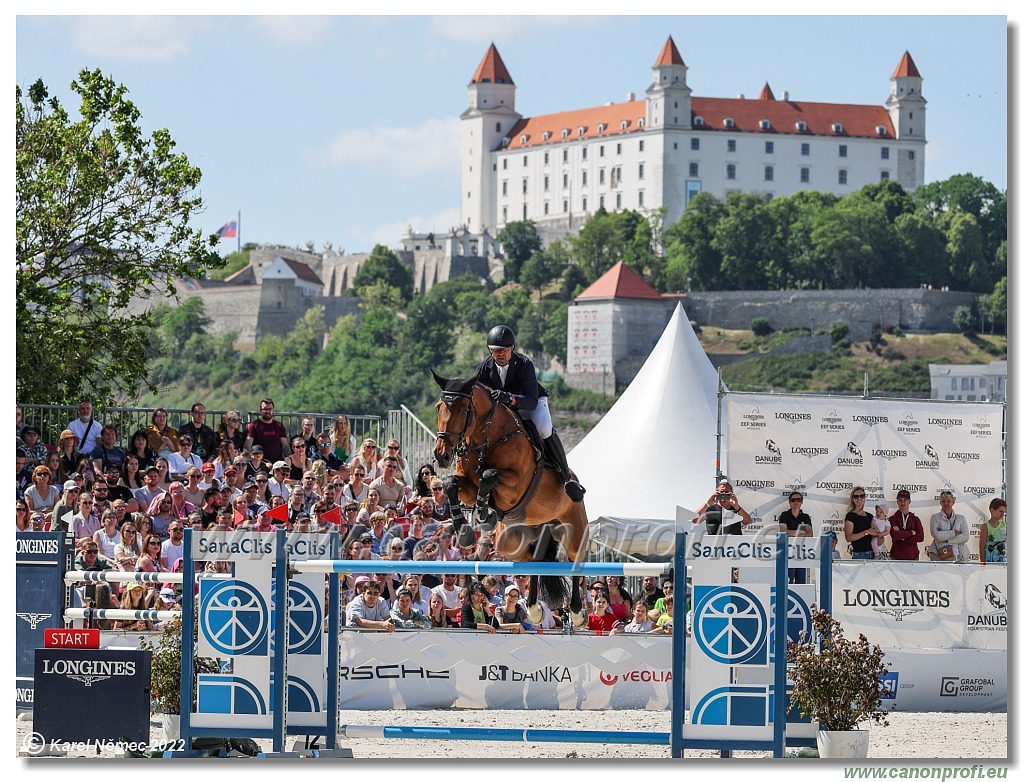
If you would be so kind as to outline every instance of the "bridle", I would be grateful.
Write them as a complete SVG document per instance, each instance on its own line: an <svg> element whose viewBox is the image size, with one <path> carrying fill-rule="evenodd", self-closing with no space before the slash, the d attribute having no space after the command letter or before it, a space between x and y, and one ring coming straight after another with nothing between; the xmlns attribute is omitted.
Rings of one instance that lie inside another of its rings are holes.
<svg viewBox="0 0 1024 782"><path fill-rule="evenodd" d="M472 424L476 411L473 401L473 387L468 391L459 391L445 390L441 396L441 402L450 409L450 405L460 398L468 400L464 425L461 432L439 431L437 437L448 442L455 440L453 451L456 457L462 459L475 452L478 456L477 472L483 472L486 456L516 435L525 435L518 416L511 416L516 428L491 443L490 429L494 416L498 409L498 404L494 401L483 422L484 434L483 440L479 445L471 446L466 435L473 429Z"/></svg>

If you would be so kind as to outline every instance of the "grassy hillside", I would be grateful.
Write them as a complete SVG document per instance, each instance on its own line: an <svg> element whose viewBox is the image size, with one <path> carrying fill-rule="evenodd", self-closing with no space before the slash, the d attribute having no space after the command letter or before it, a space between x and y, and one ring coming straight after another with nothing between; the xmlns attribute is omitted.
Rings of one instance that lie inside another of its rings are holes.
<svg viewBox="0 0 1024 782"><path fill-rule="evenodd" d="M865 372L869 377L869 388L874 391L906 392L925 395L930 389L928 363L985 363L1006 358L1006 337L1002 335L983 335L968 337L958 334L884 334L876 340L856 342L821 353L771 355L767 352L801 333L779 332L760 339L748 330L727 330L710 327L703 329L700 339L707 353L725 356L748 356L741 360L723 367L723 378L730 388L739 391L769 391L860 393L863 389Z"/></svg>

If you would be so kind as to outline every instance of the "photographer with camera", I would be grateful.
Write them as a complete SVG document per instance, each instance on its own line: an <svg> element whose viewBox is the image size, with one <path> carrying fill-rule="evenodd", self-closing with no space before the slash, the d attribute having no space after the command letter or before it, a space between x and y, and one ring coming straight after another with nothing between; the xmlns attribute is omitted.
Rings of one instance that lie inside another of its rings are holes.
<svg viewBox="0 0 1024 782"><path fill-rule="evenodd" d="M730 535L742 533L742 527L751 524L751 517L740 505L731 485L728 481L723 479L719 483L715 492L709 498L698 512L696 523L705 522L708 535Z"/></svg>

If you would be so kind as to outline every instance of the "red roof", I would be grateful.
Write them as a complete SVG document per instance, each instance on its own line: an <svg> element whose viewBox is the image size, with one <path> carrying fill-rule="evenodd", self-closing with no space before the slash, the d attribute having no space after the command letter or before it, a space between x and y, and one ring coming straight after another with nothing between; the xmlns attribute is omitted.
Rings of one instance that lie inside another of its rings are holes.
<svg viewBox="0 0 1024 782"><path fill-rule="evenodd" d="M892 75L893 78L900 77L913 77L922 78L913 60L908 51L905 52L898 65L896 70Z"/></svg>
<svg viewBox="0 0 1024 782"><path fill-rule="evenodd" d="M635 271L623 262L619 262L575 298L580 299L621 298L640 299L659 299L663 297Z"/></svg>
<svg viewBox="0 0 1024 782"><path fill-rule="evenodd" d="M685 64L671 36L669 36L653 67L659 67L669 65L685 65Z"/></svg>
<svg viewBox="0 0 1024 782"><path fill-rule="evenodd" d="M513 84L512 79L493 42L488 49L471 79L471 84L482 83Z"/></svg>
<svg viewBox="0 0 1024 782"><path fill-rule="evenodd" d="M758 100L767 101L774 101L775 97L771 89L769 84L766 82L761 92L758 97Z"/></svg>

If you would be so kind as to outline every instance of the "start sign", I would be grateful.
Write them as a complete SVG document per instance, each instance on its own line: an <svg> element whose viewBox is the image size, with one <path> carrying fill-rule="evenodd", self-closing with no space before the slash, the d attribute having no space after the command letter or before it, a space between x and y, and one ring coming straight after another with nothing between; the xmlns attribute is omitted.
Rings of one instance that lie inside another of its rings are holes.
<svg viewBox="0 0 1024 782"><path fill-rule="evenodd" d="M94 629L47 628L44 632L44 648L99 649L100 641L100 630Z"/></svg>

